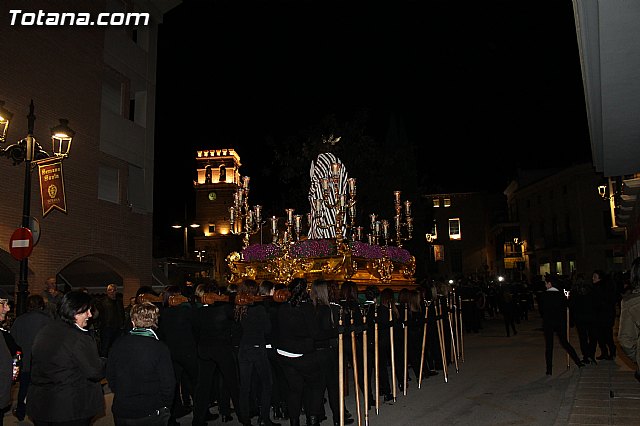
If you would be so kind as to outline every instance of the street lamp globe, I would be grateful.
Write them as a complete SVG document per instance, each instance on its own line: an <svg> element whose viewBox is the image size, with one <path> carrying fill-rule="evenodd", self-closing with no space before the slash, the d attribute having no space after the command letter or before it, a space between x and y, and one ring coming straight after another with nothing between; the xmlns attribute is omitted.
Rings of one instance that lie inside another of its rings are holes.
<svg viewBox="0 0 640 426"><path fill-rule="evenodd" d="M0 143L4 143L6 139L6 135L9 125L10 121L12 118L13 114L4 107L5 102L0 100Z"/></svg>
<svg viewBox="0 0 640 426"><path fill-rule="evenodd" d="M52 128L51 129L52 138L53 150L54 155L61 157L65 157L68 155L75 132L68 125L68 119L59 119L60 124Z"/></svg>

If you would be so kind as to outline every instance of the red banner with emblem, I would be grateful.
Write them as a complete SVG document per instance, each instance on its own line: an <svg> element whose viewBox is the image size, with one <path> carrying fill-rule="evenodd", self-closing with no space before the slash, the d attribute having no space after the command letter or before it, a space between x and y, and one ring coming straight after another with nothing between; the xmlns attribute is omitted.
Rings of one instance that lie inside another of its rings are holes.
<svg viewBox="0 0 640 426"><path fill-rule="evenodd" d="M62 166L62 161L58 159L52 162L48 162L38 165L39 171L41 199L44 218L52 210L56 209L66 214L67 213Z"/></svg>

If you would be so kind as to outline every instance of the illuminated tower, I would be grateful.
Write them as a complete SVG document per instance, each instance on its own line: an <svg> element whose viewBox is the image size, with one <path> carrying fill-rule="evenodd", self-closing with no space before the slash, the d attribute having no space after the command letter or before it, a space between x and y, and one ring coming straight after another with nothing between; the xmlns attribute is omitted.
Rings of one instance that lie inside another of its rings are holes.
<svg viewBox="0 0 640 426"><path fill-rule="evenodd" d="M213 276L222 285L225 281L225 273L226 269L225 256L232 251L239 251L241 247L241 239L230 233L229 210L234 201L233 197L241 182L241 177L239 171L241 164L239 155L232 149L212 149L196 151L196 158L197 178L194 182L194 187L196 191L195 216L195 222L199 224L203 234L194 238L196 251L201 255L200 260L213 263Z"/></svg>

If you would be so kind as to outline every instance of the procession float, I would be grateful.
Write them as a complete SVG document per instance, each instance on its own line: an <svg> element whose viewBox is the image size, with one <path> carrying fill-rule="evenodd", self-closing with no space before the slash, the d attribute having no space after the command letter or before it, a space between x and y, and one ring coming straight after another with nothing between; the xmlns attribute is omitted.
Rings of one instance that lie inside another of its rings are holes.
<svg viewBox="0 0 640 426"><path fill-rule="evenodd" d="M243 238L243 250L229 254L226 259L230 272L229 283L238 283L248 278L260 281L267 280L287 285L296 277L303 277L309 280L322 279L342 281L349 280L354 281L361 291L369 285L388 287L397 290L415 285L415 257L403 246L403 242L413 238L413 219L411 213L411 201L403 201L401 191L394 191L393 196L395 215L391 221L379 217L374 213L369 214L369 223L366 229L356 223L357 190L356 179L348 176L345 164L332 153L322 153L311 163L309 195L310 211L304 215L295 213L294 209L286 209L284 219L274 216L264 219L261 205L250 206L249 201L250 178L245 176L233 196L233 204L229 209L230 231ZM250 244L250 236L258 232L266 224L270 228L271 242Z"/></svg>

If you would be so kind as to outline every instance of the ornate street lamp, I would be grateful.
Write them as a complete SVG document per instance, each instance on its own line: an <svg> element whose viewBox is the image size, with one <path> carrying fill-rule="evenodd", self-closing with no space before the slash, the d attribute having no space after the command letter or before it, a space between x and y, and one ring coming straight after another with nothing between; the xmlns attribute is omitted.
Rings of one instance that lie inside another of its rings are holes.
<svg viewBox="0 0 640 426"><path fill-rule="evenodd" d="M25 177L23 201L22 228L28 228L30 223L31 181L31 173L37 164L51 157L38 143L33 135L34 124L36 117L34 113L34 104L32 99L29 106L27 137L4 148L0 147L0 154L12 160L14 165L25 162ZM60 125L51 128L52 136L53 155L61 159L67 157L75 132L68 127L68 121L60 118ZM26 311L26 301L28 294L28 256L20 260L20 275L18 286L16 309L16 314L19 315ZM4 108L4 102L0 100L0 143L4 143L10 121L13 114Z"/></svg>

